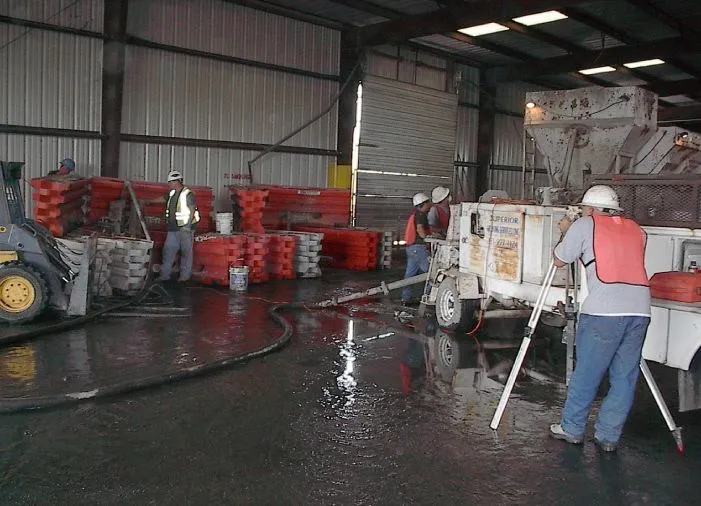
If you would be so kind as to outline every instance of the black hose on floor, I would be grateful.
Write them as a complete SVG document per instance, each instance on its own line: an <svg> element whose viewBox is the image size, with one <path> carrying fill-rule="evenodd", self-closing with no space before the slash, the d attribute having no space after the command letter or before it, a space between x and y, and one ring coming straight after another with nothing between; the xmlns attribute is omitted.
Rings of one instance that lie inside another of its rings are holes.
<svg viewBox="0 0 701 506"><path fill-rule="evenodd" d="M227 357L209 363L196 365L188 368L170 373L119 383L87 391L81 391L34 397L12 398L0 398L0 413L14 413L23 411L44 409L62 406L78 402L116 396L144 389L160 386L182 380L211 373L264 356L283 348L290 342L293 332L291 324L279 314L282 310L304 307L298 304L273 305L268 311L270 318L278 324L283 330L281 336L273 343L258 350L241 355Z"/></svg>
<svg viewBox="0 0 701 506"><path fill-rule="evenodd" d="M43 335L65 331L77 326L85 324L109 312L124 308L128 306L138 304L144 300L153 286L153 282L149 279L143 289L138 293L132 297L89 313L89 314L33 328L21 330L12 334L0 336L0 347L7 345L21 343Z"/></svg>

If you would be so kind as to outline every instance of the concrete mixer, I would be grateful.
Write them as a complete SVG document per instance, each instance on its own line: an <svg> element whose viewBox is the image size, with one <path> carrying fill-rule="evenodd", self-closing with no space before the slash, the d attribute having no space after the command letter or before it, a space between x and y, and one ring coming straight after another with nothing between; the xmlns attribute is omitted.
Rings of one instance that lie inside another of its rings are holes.
<svg viewBox="0 0 701 506"><path fill-rule="evenodd" d="M648 234L646 265L649 276L662 271L686 270L694 262L701 267L701 177L694 177L701 169L701 155L696 134L657 125L657 95L637 87L622 87L527 93L524 127L543 155L552 186L538 189L535 201L494 201L451 205L452 219L446 240L431 239L433 253L424 305L434 305L439 326L450 328L462 323L472 327L477 314L484 318L522 314L534 305L560 235L558 221L565 215L575 216L578 209L572 206L591 184L609 184L617 191L626 214L642 225ZM701 409L701 304L654 299L651 320L643 352L644 358L679 370L679 411ZM584 270L559 269L545 300L543 317L564 329L566 341L573 332L573 315L586 294ZM450 333L439 333L433 353L439 369L449 373L459 367L459 348L466 343Z"/></svg>

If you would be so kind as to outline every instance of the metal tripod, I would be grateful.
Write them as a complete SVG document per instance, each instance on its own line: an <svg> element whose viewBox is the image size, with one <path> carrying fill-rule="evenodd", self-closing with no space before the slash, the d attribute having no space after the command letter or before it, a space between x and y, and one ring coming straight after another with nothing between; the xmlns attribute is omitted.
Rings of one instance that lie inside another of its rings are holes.
<svg viewBox="0 0 701 506"><path fill-rule="evenodd" d="M519 372L522 366L534 332L538 322L557 269L552 260L546 275L524 334L523 340L496 410L490 425L491 430L497 430ZM640 367L641 371L649 387L657 405L674 439L679 452L684 454L684 446L681 434L681 428L676 425L669 409L655 380L645 360L641 358ZM573 349L574 335L568 339L568 359L570 358L569 348ZM575 294L578 287L574 286ZM568 377L570 371L568 367Z"/></svg>

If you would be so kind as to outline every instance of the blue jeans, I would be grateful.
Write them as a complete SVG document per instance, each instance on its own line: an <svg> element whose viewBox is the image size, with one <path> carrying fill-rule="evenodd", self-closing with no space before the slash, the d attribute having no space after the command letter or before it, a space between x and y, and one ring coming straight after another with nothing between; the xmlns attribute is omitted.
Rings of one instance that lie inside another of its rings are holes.
<svg viewBox="0 0 701 506"><path fill-rule="evenodd" d="M570 435L579 438L583 437L591 407L605 373L609 372L610 388L601 406L595 429L595 436L600 442L617 443L633 403L638 379L643 345L650 318L635 316L596 316L581 314L576 337L576 366L570 382L561 425L564 431Z"/></svg>
<svg viewBox="0 0 701 506"><path fill-rule="evenodd" d="M404 279L428 272L430 265L428 248L422 244L417 244L406 247L407 261L407 265ZM409 302L412 298L413 286L409 286L403 288L402 295L402 302Z"/></svg>

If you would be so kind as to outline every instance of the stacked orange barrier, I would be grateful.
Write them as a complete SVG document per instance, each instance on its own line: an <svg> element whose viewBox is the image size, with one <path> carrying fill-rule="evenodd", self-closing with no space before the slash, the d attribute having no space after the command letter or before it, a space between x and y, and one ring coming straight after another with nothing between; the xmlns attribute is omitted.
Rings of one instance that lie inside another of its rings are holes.
<svg viewBox="0 0 701 506"><path fill-rule="evenodd" d="M90 211L88 217L88 223L94 223L109 215L110 203L117 200L121 199L125 185L123 180L113 178L101 177L93 177L90 182L91 190Z"/></svg>
<svg viewBox="0 0 701 506"><path fill-rule="evenodd" d="M272 229L283 229L289 220L287 216L293 217L293 221L302 222L311 226L327 227L348 226L350 222L351 196L351 190L284 186L255 186L248 187L247 191L261 190L267 192L268 198L263 212L262 223L265 228ZM242 190L236 187L229 187L232 194Z"/></svg>
<svg viewBox="0 0 701 506"><path fill-rule="evenodd" d="M34 220L43 225L56 237L62 237L73 229L83 225L86 221L86 202L90 196L89 179L76 179L43 177L31 179L31 185L34 191L32 196Z"/></svg>
<svg viewBox="0 0 701 506"><path fill-rule="evenodd" d="M295 254L299 237L292 235L268 235L269 242L267 259L266 260L268 273L270 278L275 280L284 279L296 279L295 266Z"/></svg>
<svg viewBox="0 0 701 506"><path fill-rule="evenodd" d="M266 266L266 261L268 256L269 238L271 237L263 234L247 234L247 242L244 257L244 265L249 267L249 284L264 283L269 281L269 275Z"/></svg>
<svg viewBox="0 0 701 506"><path fill-rule="evenodd" d="M378 268L378 250L381 240L382 232L351 229L339 229L304 227L294 227L299 231L324 234L322 242L322 255L332 257L329 267L362 271L374 270Z"/></svg>
<svg viewBox="0 0 701 506"><path fill-rule="evenodd" d="M229 267L238 267L246 265L244 260L247 253L248 238L244 235L218 235L208 234L203 236L197 236L194 248L194 262L199 280L204 284L225 286L229 286Z"/></svg>
<svg viewBox="0 0 701 506"><path fill-rule="evenodd" d="M268 190L256 190L236 188L232 190L232 194L236 197L238 206L240 210L241 222L241 227L242 231L247 233L264 234L264 228L262 224L263 213L268 195Z"/></svg>

